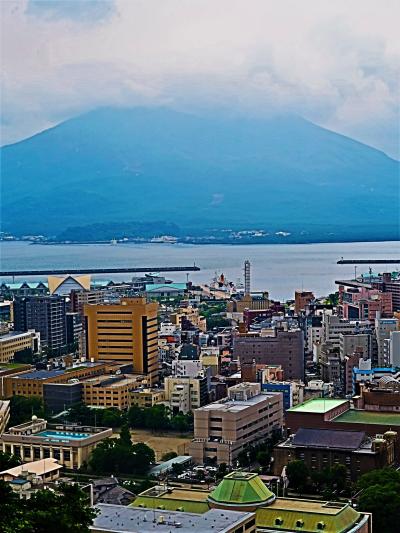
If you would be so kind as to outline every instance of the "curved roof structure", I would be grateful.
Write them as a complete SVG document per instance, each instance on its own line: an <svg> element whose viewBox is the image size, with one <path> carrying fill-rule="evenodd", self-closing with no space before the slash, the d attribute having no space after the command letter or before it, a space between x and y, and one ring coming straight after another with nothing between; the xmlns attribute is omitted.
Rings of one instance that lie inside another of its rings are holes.
<svg viewBox="0 0 400 533"><path fill-rule="evenodd" d="M269 490L256 473L251 473L236 471L225 476L216 488L209 495L208 500L211 504L215 504L226 507L232 506L236 508L241 507L257 507L263 505L267 505L271 503L275 500L275 495Z"/></svg>

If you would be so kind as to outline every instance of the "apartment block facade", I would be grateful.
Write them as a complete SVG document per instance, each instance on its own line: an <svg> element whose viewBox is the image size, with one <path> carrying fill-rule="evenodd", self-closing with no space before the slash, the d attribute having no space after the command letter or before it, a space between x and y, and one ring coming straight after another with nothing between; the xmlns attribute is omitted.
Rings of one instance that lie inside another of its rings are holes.
<svg viewBox="0 0 400 533"><path fill-rule="evenodd" d="M190 454L195 462L202 464L210 460L215 460L219 463L233 464L239 453L249 445L264 441L276 431L281 431L283 423L283 401L281 393L261 393L261 384L253 383L241 383L228 389L228 397L200 408L194 411L194 438L190 446Z"/></svg>
<svg viewBox="0 0 400 533"><path fill-rule="evenodd" d="M158 303L149 303L142 297L135 298L122 298L120 304L84 305L86 337L86 352L88 357L96 361L114 361L133 365L133 372L148 376L151 385L159 380L158 339L158 326L157 319Z"/></svg>
<svg viewBox="0 0 400 533"><path fill-rule="evenodd" d="M52 296L35 296L17 297L14 302L14 330L20 332L25 332L30 330L34 330L40 333L41 342L51 350L56 350L66 345L66 302L65 297L54 295Z"/></svg>

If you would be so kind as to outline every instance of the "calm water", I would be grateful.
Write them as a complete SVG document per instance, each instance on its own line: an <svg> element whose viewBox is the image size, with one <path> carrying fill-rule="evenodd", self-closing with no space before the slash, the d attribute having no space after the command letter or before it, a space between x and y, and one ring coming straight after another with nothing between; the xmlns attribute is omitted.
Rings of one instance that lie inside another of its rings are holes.
<svg viewBox="0 0 400 533"><path fill-rule="evenodd" d="M165 244L71 245L31 245L25 242L1 242L0 247L0 262L1 270L26 269L36 269L89 268L143 266L147 267L168 266L185 266L195 264L202 268L200 272L191 272L188 277L191 281L209 283L214 276L216 271L224 274L234 282L243 277L243 261L249 259L252 265L252 290L268 290L272 298L279 299L292 298L295 289L313 290L317 295L325 295L335 290L334 280L354 276L354 267L350 265L344 266L336 265L336 261L341 258L396 258L400 256L400 242L359 243L331 243L300 245L174 245ZM399 269L400 265L375 265L375 271ZM177 282L186 280L185 273L171 273L170 278ZM130 279L129 274L113 275L113 279ZM368 270L368 266L358 267L358 273ZM99 279L106 279L103 274Z"/></svg>

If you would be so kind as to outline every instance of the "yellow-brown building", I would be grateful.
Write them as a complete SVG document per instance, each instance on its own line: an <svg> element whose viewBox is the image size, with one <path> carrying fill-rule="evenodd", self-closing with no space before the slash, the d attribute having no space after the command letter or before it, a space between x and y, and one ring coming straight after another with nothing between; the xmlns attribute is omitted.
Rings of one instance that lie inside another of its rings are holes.
<svg viewBox="0 0 400 533"><path fill-rule="evenodd" d="M141 383L143 377L136 375L131 375L118 374L114 375L104 375L87 379L82 382L82 386L83 402L87 405L92 407L111 408L115 408L122 410L129 408L131 404L131 394Z"/></svg>
<svg viewBox="0 0 400 533"><path fill-rule="evenodd" d="M159 369L158 354L158 326L157 319L158 303L148 303L144 297L135 297L133 298L122 298L120 304L84 305L84 313L86 321L86 328L87 356L96 361L116 361L127 364L133 364L133 372L148 376L150 383L157 382Z"/></svg>
<svg viewBox="0 0 400 533"><path fill-rule="evenodd" d="M135 390L131 392L131 404L142 408L151 407L158 403L165 401L165 394L163 389L140 388Z"/></svg>
<svg viewBox="0 0 400 533"><path fill-rule="evenodd" d="M35 396L40 397L44 396L43 390L45 383L67 383L74 379L80 379L103 374L112 371L113 366L108 363L82 363L76 367L60 370L33 370L6 375L2 380L2 394L5 399L17 395L29 397Z"/></svg>
<svg viewBox="0 0 400 533"><path fill-rule="evenodd" d="M20 333L16 332L10 332L0 337L0 364L6 364L13 361L15 353L16 353L25 349L31 349L35 352L40 342L40 336L34 331L29 331Z"/></svg>

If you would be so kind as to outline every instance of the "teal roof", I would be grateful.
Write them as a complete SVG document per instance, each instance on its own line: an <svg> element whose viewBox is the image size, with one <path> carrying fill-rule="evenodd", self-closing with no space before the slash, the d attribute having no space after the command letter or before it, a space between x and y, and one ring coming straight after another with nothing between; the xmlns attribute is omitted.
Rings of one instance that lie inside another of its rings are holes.
<svg viewBox="0 0 400 533"><path fill-rule="evenodd" d="M166 283L162 284L146 284L145 288L146 292L152 292L152 291L156 292L160 290L165 290L167 291L171 289L184 291L187 287L186 283L171 283L167 284Z"/></svg>
<svg viewBox="0 0 400 533"><path fill-rule="evenodd" d="M323 398L315 398L306 401L293 407L288 410L289 412L310 413L315 413L322 414L327 412L346 403L348 401L343 399Z"/></svg>

